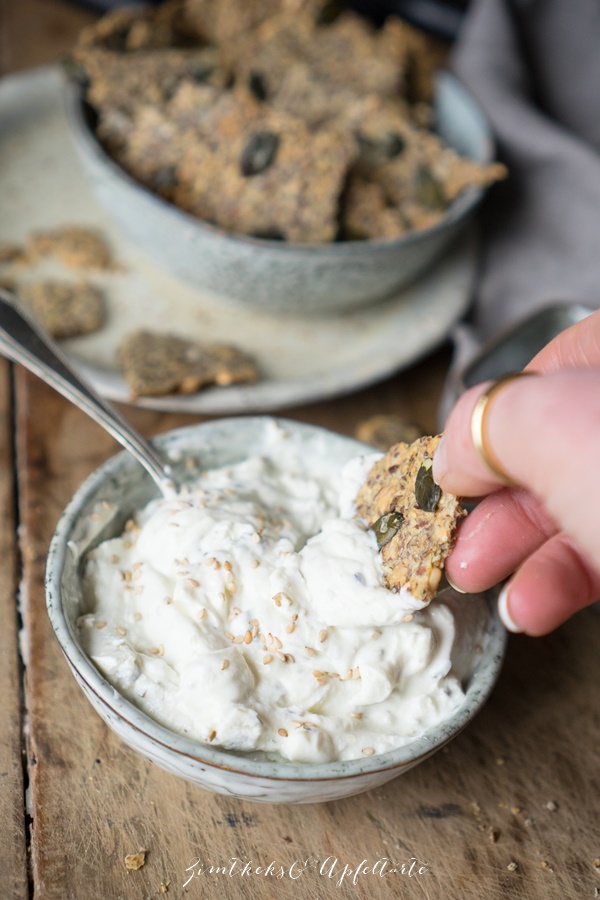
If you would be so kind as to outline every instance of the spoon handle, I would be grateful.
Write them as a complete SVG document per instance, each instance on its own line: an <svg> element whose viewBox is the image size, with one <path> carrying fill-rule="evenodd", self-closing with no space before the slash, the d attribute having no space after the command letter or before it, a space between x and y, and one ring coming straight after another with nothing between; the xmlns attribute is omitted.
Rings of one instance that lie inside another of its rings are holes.
<svg viewBox="0 0 600 900"><path fill-rule="evenodd" d="M32 317L7 290L0 289L0 353L9 359L24 366L86 413L110 434L143 465L165 495L172 494L174 487L171 469L150 444L109 404L101 399L74 370L63 353L51 338L41 330Z"/></svg>

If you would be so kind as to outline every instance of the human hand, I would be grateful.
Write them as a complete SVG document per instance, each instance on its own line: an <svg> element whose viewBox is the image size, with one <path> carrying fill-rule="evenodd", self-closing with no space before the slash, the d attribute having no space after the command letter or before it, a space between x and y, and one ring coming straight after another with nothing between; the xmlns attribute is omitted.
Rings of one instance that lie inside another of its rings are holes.
<svg viewBox="0 0 600 900"><path fill-rule="evenodd" d="M499 597L499 612L508 629L535 635L547 634L577 611L600 597L600 310L556 337L525 367L542 377L519 379L504 386L489 403L487 423L488 440L503 468L520 487L508 488L488 470L473 446L470 430L471 415L478 399L490 383L474 387L460 397L449 418L446 431L434 458L433 475L445 490L467 497L487 496L460 525L455 546L446 563L447 576L460 590L481 592L514 573Z"/></svg>

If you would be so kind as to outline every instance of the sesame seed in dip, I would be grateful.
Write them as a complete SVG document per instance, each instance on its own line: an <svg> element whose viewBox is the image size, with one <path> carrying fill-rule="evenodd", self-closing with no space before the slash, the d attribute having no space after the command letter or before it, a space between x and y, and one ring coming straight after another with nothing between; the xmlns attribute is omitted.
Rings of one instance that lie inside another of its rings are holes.
<svg viewBox="0 0 600 900"><path fill-rule="evenodd" d="M124 535L101 543L86 556L83 585L86 614L79 619L81 644L98 668L118 691L170 730L226 750L266 754L268 759L315 763L362 758L400 747L453 713L465 698L449 664L455 628L452 612L441 604L429 609L403 589L394 594L384 586L376 538L355 515L354 499L376 457L372 455L351 460L335 480L312 459L310 466L281 427L273 424L270 440L258 455L224 468L198 472L183 503L156 498L127 522ZM175 504L178 528L169 528Z"/></svg>

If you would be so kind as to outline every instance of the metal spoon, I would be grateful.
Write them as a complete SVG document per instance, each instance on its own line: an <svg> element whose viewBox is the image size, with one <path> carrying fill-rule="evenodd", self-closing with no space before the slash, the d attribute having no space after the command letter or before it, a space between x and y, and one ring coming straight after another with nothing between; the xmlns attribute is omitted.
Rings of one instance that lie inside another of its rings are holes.
<svg viewBox="0 0 600 900"><path fill-rule="evenodd" d="M38 326L33 318L10 292L0 288L0 352L9 359L24 366L60 393L99 424L144 466L164 496L172 497L178 486L170 466L160 455L111 405L100 398L96 393L75 371L55 342Z"/></svg>

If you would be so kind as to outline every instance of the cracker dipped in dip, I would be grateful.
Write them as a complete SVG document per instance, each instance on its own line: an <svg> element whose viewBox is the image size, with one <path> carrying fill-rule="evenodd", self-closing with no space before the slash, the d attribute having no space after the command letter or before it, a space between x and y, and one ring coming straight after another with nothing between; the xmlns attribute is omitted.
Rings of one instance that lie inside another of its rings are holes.
<svg viewBox="0 0 600 900"><path fill-rule="evenodd" d="M88 554L84 572L85 613L78 621L83 647L100 671L127 698L170 730L224 749L298 762L320 763L369 756L402 746L452 714L463 701L463 691L450 668L455 625L451 611L441 604L428 605L439 580L444 553L449 552L452 529L461 510L457 500L433 487L428 473L436 439L426 438L412 445L396 445L388 455L372 454L350 460L335 482L316 466L309 478L293 458L285 429L274 423L262 454L219 469L207 470L173 499L154 499L129 522L122 536L104 542ZM405 488L390 492L389 479L402 471ZM419 497L431 510L419 508L413 486L420 479ZM408 560L406 573L401 574L398 552Z"/></svg>

